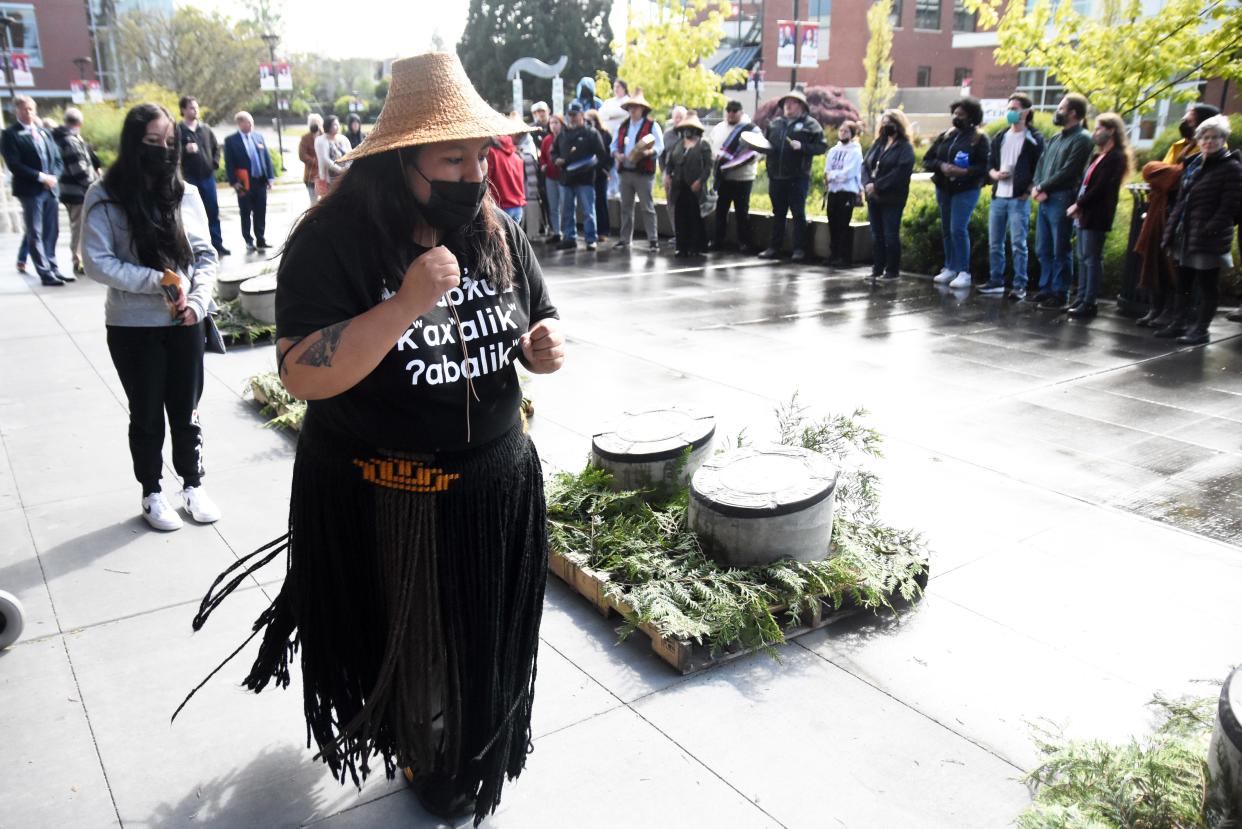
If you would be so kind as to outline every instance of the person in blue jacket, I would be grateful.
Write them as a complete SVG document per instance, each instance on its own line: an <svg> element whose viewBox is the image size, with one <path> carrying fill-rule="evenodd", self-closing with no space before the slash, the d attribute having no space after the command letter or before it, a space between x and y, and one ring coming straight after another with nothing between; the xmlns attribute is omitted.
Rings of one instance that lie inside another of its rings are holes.
<svg viewBox="0 0 1242 829"><path fill-rule="evenodd" d="M239 130L225 139L225 162L228 181L237 194L242 234L248 254L269 247L265 238L267 194L275 178L275 171L264 138L254 131L254 120L248 112L240 111L234 118ZM253 220L254 238L250 235Z"/></svg>
<svg viewBox="0 0 1242 829"><path fill-rule="evenodd" d="M55 250L59 229L59 179L64 170L62 157L50 132L36 121L37 108L33 98L23 95L16 97L14 106L15 120L0 136L0 149L12 176L12 192L21 204L28 250L42 284L46 286L61 286L76 279L60 271L55 259ZM25 260L19 254L19 264Z"/></svg>
<svg viewBox="0 0 1242 829"><path fill-rule="evenodd" d="M595 91L596 87L594 79L585 75L579 81L576 88L576 100L580 102L584 111L591 110L599 110L603 105L603 101L596 96Z"/></svg>

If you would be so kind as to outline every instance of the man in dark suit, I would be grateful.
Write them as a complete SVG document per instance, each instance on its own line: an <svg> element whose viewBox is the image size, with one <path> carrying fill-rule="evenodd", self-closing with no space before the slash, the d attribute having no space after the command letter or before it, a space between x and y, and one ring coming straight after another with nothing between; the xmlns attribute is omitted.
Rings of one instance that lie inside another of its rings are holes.
<svg viewBox="0 0 1242 829"><path fill-rule="evenodd" d="M50 132L34 122L38 110L32 98L22 95L15 99L16 121L0 134L0 150L12 174L12 191L21 203L30 256L44 286L60 286L76 280L74 276L60 273L55 260L55 248L59 233L58 182L63 169L63 160Z"/></svg>
<svg viewBox="0 0 1242 829"><path fill-rule="evenodd" d="M228 180L236 192L241 219L242 233L248 252L270 247L265 239L265 227L267 194L275 177L274 168L264 139L253 131L254 121L248 112L242 111L234 117L239 131L226 138L224 155ZM250 236L253 215L254 239Z"/></svg>

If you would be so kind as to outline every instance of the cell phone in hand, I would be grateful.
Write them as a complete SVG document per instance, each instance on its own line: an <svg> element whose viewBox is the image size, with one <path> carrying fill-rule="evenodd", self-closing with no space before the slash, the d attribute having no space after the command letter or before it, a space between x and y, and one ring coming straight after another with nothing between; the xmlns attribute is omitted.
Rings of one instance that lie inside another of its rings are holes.
<svg viewBox="0 0 1242 829"><path fill-rule="evenodd" d="M173 271L165 269L160 281L160 285L167 301L173 305L171 315L173 319L177 318L179 313L175 306L177 301L180 297L181 293L180 277Z"/></svg>

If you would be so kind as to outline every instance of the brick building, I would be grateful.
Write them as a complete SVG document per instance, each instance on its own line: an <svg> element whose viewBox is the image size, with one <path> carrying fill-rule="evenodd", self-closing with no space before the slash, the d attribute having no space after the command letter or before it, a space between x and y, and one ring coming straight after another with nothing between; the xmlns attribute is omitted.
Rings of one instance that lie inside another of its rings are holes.
<svg viewBox="0 0 1242 829"><path fill-rule="evenodd" d="M29 95L37 100L62 101L70 97L70 81L79 79L79 70L73 59L83 57L94 59L86 7L82 0L33 0L25 3L0 2L0 11L17 21L11 27L12 48L14 52L28 55L34 86L17 86L16 93ZM0 83L0 98L9 99L7 83ZM86 70L86 79L95 78L89 66Z"/></svg>
<svg viewBox="0 0 1242 829"><path fill-rule="evenodd" d="M841 87L855 103L865 79L863 61L868 39L866 15L871 3L864 0L742 0L734 3L735 15L726 26L729 44L736 52L750 45L752 51L741 56L754 58L747 68L763 70L764 87L757 99L772 98L795 81L800 85L831 85ZM978 98L1005 98L1015 89L1018 71L1011 67L997 66L993 60L994 34L977 31L974 15L965 12L960 0L893 0L893 80L900 89L893 105L902 106L921 132L935 131L948 125L947 105L967 87ZM775 31L779 20L816 22L819 32L818 66L793 69L778 66ZM730 95L753 106L757 93L753 88Z"/></svg>

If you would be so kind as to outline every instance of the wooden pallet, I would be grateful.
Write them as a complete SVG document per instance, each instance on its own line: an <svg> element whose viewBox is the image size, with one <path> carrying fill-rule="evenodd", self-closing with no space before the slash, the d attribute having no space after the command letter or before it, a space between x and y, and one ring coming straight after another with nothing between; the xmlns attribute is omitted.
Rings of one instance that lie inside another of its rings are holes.
<svg viewBox="0 0 1242 829"><path fill-rule="evenodd" d="M636 628L650 639L652 650L663 660L684 676L737 658L753 652L758 649L734 646L713 654L710 647L688 640L665 637L650 623L642 623ZM556 551L550 551L549 570L587 600L606 618L616 615L629 619L636 615L631 607L608 597L605 592L606 578L587 568L580 567ZM783 637L788 641L859 613L863 609L852 607L835 608L829 603L821 600L811 612L805 613L795 622L787 622L782 628ZM769 608L774 617L778 618L787 610L785 605Z"/></svg>

